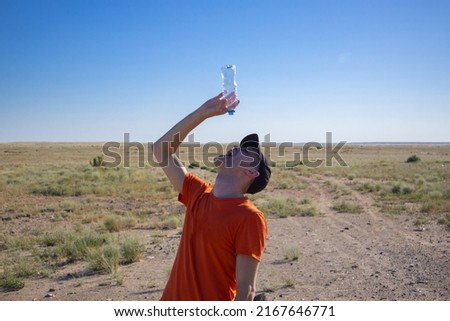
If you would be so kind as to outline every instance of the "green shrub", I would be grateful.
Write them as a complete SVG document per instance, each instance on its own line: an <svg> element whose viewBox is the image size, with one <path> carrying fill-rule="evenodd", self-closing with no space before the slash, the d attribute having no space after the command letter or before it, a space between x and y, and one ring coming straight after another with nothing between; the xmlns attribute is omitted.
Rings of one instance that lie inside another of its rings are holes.
<svg viewBox="0 0 450 321"><path fill-rule="evenodd" d="M85 232L80 235L76 237L76 239L66 244L65 250L67 258L72 261L83 259L87 257L92 249L98 248L110 241L110 236L102 233Z"/></svg>
<svg viewBox="0 0 450 321"><path fill-rule="evenodd" d="M412 163L420 161L420 159L417 155L413 155L409 157L408 158L406 161L406 163Z"/></svg>
<svg viewBox="0 0 450 321"><path fill-rule="evenodd" d="M103 166L104 160L103 161L103 156L101 155L96 157L95 157L89 162L92 167L99 167Z"/></svg>
<svg viewBox="0 0 450 321"><path fill-rule="evenodd" d="M6 290L7 291L17 291L25 287L25 282L22 278L15 275L15 274L8 270L6 270L2 278L0 278L0 287Z"/></svg>

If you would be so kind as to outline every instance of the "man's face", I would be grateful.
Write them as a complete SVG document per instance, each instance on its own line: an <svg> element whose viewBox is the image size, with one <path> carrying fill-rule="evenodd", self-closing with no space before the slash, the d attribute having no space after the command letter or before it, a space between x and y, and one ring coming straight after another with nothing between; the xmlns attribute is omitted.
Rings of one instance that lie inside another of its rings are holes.
<svg viewBox="0 0 450 321"><path fill-rule="evenodd" d="M245 169L257 166L259 159L259 154L257 149L253 147L247 147L243 148L236 146L229 150L226 154L217 156L214 160L215 165L219 168L236 169Z"/></svg>

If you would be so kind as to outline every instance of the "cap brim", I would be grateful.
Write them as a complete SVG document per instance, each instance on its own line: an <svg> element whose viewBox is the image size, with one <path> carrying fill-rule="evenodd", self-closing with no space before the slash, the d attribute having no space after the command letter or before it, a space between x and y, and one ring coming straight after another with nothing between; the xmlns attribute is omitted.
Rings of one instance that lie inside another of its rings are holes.
<svg viewBox="0 0 450 321"><path fill-rule="evenodd" d="M250 134L243 138L240 143L240 147L255 147L259 149L259 138L257 134L255 133L251 134Z"/></svg>

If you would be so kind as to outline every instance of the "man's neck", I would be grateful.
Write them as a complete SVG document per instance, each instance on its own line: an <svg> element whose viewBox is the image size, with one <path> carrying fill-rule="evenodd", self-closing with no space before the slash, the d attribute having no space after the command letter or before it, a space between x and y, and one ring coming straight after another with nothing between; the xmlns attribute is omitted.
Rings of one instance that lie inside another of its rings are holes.
<svg viewBox="0 0 450 321"><path fill-rule="evenodd" d="M219 172L216 179L212 192L215 197L220 198L239 198L244 196L244 194L241 187L238 183L238 179L234 176Z"/></svg>

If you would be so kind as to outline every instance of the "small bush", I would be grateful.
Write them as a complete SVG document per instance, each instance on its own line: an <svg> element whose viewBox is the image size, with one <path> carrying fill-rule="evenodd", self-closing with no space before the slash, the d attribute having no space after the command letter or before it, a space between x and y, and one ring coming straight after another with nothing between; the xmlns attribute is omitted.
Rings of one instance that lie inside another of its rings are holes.
<svg viewBox="0 0 450 321"><path fill-rule="evenodd" d="M446 226L450 228L450 214L446 214L446 215L438 220L438 224L446 225Z"/></svg>
<svg viewBox="0 0 450 321"><path fill-rule="evenodd" d="M303 217L312 217L317 215L317 211L315 207L314 206L310 206L308 207L304 207L300 208L299 215Z"/></svg>
<svg viewBox="0 0 450 321"><path fill-rule="evenodd" d="M35 246L36 242L36 237L35 237L31 235L19 235L15 236L5 236L4 240L6 244L4 245L9 249L30 250Z"/></svg>
<svg viewBox="0 0 450 321"><path fill-rule="evenodd" d="M130 228L134 226L135 226L135 221L133 218L129 217L119 217L115 215L111 215L105 219L104 224L105 228L110 232L118 232L126 228Z"/></svg>
<svg viewBox="0 0 450 321"><path fill-rule="evenodd" d="M398 184L397 184L393 186L391 190L392 193L395 194L400 195L401 193L401 186Z"/></svg>
<svg viewBox="0 0 450 321"><path fill-rule="evenodd" d="M421 216L421 217L416 218L415 222L414 220L414 225L416 226L420 226L426 224L427 221L426 218L425 218Z"/></svg>
<svg viewBox="0 0 450 321"><path fill-rule="evenodd" d="M413 155L409 157L408 158L406 161L406 163L412 163L420 161L420 159L417 155Z"/></svg>
<svg viewBox="0 0 450 321"><path fill-rule="evenodd" d="M430 191L428 194L431 199L439 199L443 197L443 196L442 192L438 191Z"/></svg>
<svg viewBox="0 0 450 321"><path fill-rule="evenodd" d="M99 248L93 248L89 250L87 258L90 268L96 271L105 271L111 274L117 274L120 261L120 248L117 244L113 244L109 243Z"/></svg>
<svg viewBox="0 0 450 321"><path fill-rule="evenodd" d="M5 271L3 276L0 280L0 287L4 288L7 291L17 291L25 287L25 282L22 277L17 277L15 274L10 271L6 270L8 271Z"/></svg>
<svg viewBox="0 0 450 321"><path fill-rule="evenodd" d="M332 208L339 213L361 213L363 209L364 208L360 205L356 203L347 201L341 201L341 202L334 204Z"/></svg>
<svg viewBox="0 0 450 321"><path fill-rule="evenodd" d="M54 247L58 245L64 244L66 241L66 234L62 232L46 232L42 237L42 238L41 242L47 247Z"/></svg>
<svg viewBox="0 0 450 321"><path fill-rule="evenodd" d="M307 205L312 204L311 200L308 198L303 198L300 202L300 204Z"/></svg>
<svg viewBox="0 0 450 321"><path fill-rule="evenodd" d="M391 191L393 194L400 195L405 195L410 194L413 192L413 188L410 186L406 185L402 183L397 183L392 186Z"/></svg>
<svg viewBox="0 0 450 321"><path fill-rule="evenodd" d="M38 276L40 273L39 269L36 266L36 264L28 259L23 258L19 257L14 267L14 273L16 277L20 278L24 278Z"/></svg>
<svg viewBox="0 0 450 321"><path fill-rule="evenodd" d="M78 236L77 235L76 239L68 243L65 248L66 256L70 261L74 261L86 258L89 254L92 249L99 248L103 245L107 243L110 238L108 235L99 233L89 232L85 232Z"/></svg>
<svg viewBox="0 0 450 321"><path fill-rule="evenodd" d="M98 156L94 158L89 162L92 167L99 167L103 166L103 156L99 155L101 156Z"/></svg>
<svg viewBox="0 0 450 321"><path fill-rule="evenodd" d="M175 229L181 226L182 226L182 221L180 216L178 215L171 215L167 217L163 219L163 220L160 224L160 228L163 229Z"/></svg>
<svg viewBox="0 0 450 321"><path fill-rule="evenodd" d="M116 216L110 216L105 219L104 224L105 227L108 232L119 232L123 227L122 223L118 217Z"/></svg>
<svg viewBox="0 0 450 321"><path fill-rule="evenodd" d="M413 190L411 187L407 186L405 186L404 188L403 186L402 192L404 195L409 194L410 194L414 191Z"/></svg>
<svg viewBox="0 0 450 321"><path fill-rule="evenodd" d="M284 252L284 259L287 260L292 261L296 261L298 260L300 255L300 251L298 246L291 246L291 247L284 249L283 254Z"/></svg>
<svg viewBox="0 0 450 321"><path fill-rule="evenodd" d="M140 240L137 236L133 235L131 235L122 240L122 241L120 245L121 255L121 264L130 264L139 261L144 249L143 245L142 245Z"/></svg>
<svg viewBox="0 0 450 321"><path fill-rule="evenodd" d="M378 184L375 185L369 182L365 182L359 189L361 191L372 193L373 192L379 192L381 190L381 186Z"/></svg>

